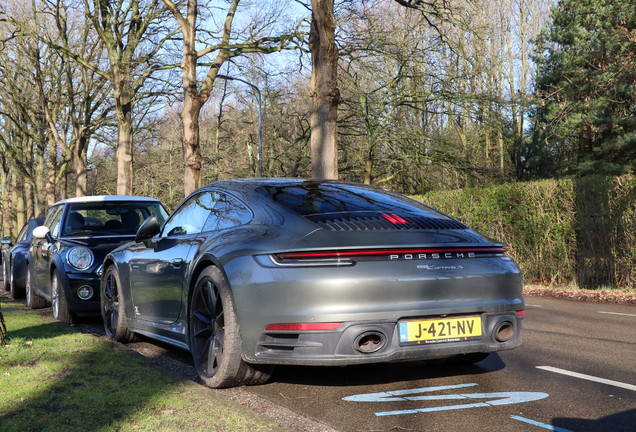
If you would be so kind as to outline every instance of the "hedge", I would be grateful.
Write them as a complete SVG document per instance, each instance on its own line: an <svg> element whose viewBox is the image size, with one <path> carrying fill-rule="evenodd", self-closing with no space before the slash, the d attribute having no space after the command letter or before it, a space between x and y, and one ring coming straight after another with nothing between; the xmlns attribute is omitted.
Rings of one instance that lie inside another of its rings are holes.
<svg viewBox="0 0 636 432"><path fill-rule="evenodd" d="M636 180L633 176L613 177L594 177L580 179L569 179L507 184L491 188L433 192L414 198L471 226L474 230L504 243L523 271L527 282L554 285L577 285L588 288L607 287L633 287L636 279Z"/></svg>

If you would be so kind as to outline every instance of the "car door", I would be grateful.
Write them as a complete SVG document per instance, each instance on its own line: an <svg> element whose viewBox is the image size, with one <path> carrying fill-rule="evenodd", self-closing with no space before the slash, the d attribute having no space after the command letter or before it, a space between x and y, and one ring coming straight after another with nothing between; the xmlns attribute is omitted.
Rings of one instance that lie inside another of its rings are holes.
<svg viewBox="0 0 636 432"><path fill-rule="evenodd" d="M202 192L190 198L179 207L163 226L162 232L145 244L141 244L133 251L130 261L132 295L135 318L165 324L173 323L179 318L184 294L185 282L189 266L201 242L198 237L215 204L213 194L209 192Z"/></svg>
<svg viewBox="0 0 636 432"><path fill-rule="evenodd" d="M31 275L32 281L37 291L50 297L50 282L49 265L54 246L54 242L50 242L47 238L42 239L36 239L32 242L30 250L31 256L31 261L30 265L32 271ZM60 224L63 212L64 205L61 205L51 208L44 223L49 229L51 236L54 240L59 236L61 224Z"/></svg>

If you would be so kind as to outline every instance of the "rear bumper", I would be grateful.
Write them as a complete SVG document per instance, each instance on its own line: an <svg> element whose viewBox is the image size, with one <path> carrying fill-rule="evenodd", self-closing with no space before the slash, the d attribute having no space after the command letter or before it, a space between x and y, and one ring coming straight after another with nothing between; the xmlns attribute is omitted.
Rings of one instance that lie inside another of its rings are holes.
<svg viewBox="0 0 636 432"><path fill-rule="evenodd" d="M482 335L480 339L467 341L456 338L448 341L405 345L399 343L398 321L354 322L343 323L338 330L321 332L297 332L275 331L263 332L257 346L254 358L245 358L249 362L275 364L331 366L430 359L450 356L459 354L496 352L516 348L522 343L519 337L523 320L514 313L480 313L482 321ZM360 338L370 334L379 335L382 344L375 352L366 352L360 349ZM503 342L498 340L497 333L503 324L512 324L512 334ZM439 317L421 317L425 319L440 318Z"/></svg>
<svg viewBox="0 0 636 432"><path fill-rule="evenodd" d="M508 258L447 259L442 266L418 267L418 263L404 261L391 263L361 262L349 267L297 268L267 268L259 266L251 257L241 257L224 265L230 283L240 328L244 360L256 363L311 365L341 365L435 358L467 353L492 352L515 348L520 345L521 320L515 312L525 309L522 294L523 279L518 267ZM397 323L403 320L437 319L447 317L482 316L482 337L478 340L461 340L415 345L400 345ZM294 323L343 323L336 331L281 333L264 331L269 325ZM364 332L380 332L384 340L383 348L371 353L355 350L354 343ZM505 342L495 341L493 332L498 323L508 320L514 332Z"/></svg>

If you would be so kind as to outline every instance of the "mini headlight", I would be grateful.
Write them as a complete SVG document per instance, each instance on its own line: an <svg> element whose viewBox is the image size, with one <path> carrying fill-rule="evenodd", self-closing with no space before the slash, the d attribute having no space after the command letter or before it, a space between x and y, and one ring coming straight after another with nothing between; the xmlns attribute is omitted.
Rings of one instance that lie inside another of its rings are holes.
<svg viewBox="0 0 636 432"><path fill-rule="evenodd" d="M71 248L67 254L67 261L69 265L75 269L80 270L85 270L89 268L93 262L93 255L91 251L85 247L79 246Z"/></svg>

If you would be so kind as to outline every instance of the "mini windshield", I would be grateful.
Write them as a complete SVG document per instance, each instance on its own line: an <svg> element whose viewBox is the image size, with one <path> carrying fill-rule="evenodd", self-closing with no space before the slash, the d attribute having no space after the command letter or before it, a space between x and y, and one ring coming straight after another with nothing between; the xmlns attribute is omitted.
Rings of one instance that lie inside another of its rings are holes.
<svg viewBox="0 0 636 432"><path fill-rule="evenodd" d="M119 202L98 202L70 204L67 210L62 235L66 236L89 235L135 235L141 224L149 217L156 216L160 225L167 219L167 213L161 204L157 202Z"/></svg>

